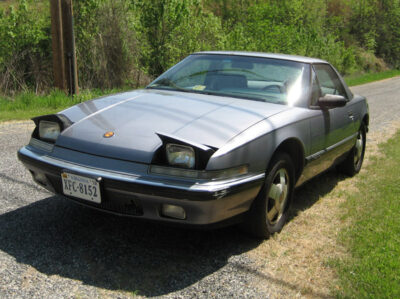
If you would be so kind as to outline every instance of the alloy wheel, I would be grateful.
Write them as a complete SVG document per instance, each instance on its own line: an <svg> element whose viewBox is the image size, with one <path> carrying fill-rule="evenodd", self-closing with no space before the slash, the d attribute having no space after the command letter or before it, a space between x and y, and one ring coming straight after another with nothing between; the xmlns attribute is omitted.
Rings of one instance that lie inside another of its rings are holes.
<svg viewBox="0 0 400 299"><path fill-rule="evenodd" d="M359 132L356 142L355 146L354 155L354 166L355 164L356 168L362 159L363 150L364 144L364 134L361 133L363 132Z"/></svg>
<svg viewBox="0 0 400 299"><path fill-rule="evenodd" d="M270 187L269 192L267 196L267 221L273 225L278 222L281 218L285 210L287 203L288 199L289 177L287 170L284 168L280 168L276 173L274 177L273 182Z"/></svg>

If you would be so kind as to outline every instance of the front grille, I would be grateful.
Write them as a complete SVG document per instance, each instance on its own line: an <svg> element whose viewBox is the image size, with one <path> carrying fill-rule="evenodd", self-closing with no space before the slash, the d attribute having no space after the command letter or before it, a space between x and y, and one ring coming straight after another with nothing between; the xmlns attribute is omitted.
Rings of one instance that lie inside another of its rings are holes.
<svg viewBox="0 0 400 299"><path fill-rule="evenodd" d="M121 214L129 215L134 216L139 216L143 215L143 210L141 205L141 201L134 195L123 193L116 191L110 191L106 189L102 188L102 200L100 204L95 203L74 197L66 196L75 201L83 204L89 206ZM63 194L62 187L62 183L61 176L46 175L48 179L57 193ZM104 184L108 183L103 181L102 183Z"/></svg>

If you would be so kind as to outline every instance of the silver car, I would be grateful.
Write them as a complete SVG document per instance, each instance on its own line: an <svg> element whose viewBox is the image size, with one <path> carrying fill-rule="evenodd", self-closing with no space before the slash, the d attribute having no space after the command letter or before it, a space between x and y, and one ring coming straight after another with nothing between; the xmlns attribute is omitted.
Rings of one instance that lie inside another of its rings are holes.
<svg viewBox="0 0 400 299"><path fill-rule="evenodd" d="M368 106L365 97L353 95L337 71L328 62L318 59L286 55L239 52L199 52L191 55L167 71L144 89L112 95L82 103L55 114L33 118L36 125L29 144L19 150L18 157L29 170L35 182L47 189L86 206L122 215L177 224L200 226L212 226L240 222L244 229L255 236L264 238L281 230L287 218L295 187L335 165L350 176L359 172L363 161L369 120Z"/></svg>

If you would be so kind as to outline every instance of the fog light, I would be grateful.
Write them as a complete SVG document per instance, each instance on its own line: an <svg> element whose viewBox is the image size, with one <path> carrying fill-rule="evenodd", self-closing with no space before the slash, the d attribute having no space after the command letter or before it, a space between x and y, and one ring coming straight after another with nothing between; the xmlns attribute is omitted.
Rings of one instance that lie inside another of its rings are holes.
<svg viewBox="0 0 400 299"><path fill-rule="evenodd" d="M182 219L186 219L186 215L185 211L182 207L174 205L164 204L162 205L161 214L164 216L179 219L184 220Z"/></svg>
<svg viewBox="0 0 400 299"><path fill-rule="evenodd" d="M46 176L42 173L33 172L32 170L32 174L35 181L40 184L44 186L48 185L47 184L47 180Z"/></svg>

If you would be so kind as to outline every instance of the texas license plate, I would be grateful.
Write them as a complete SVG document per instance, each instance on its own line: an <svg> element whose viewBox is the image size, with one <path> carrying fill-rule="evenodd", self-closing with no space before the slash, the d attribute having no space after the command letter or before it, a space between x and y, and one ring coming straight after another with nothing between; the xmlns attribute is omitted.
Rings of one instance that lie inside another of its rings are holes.
<svg viewBox="0 0 400 299"><path fill-rule="evenodd" d="M64 194L97 203L101 203L100 185L97 180L90 178L78 175L67 173L62 173L61 175L62 179L63 189Z"/></svg>

